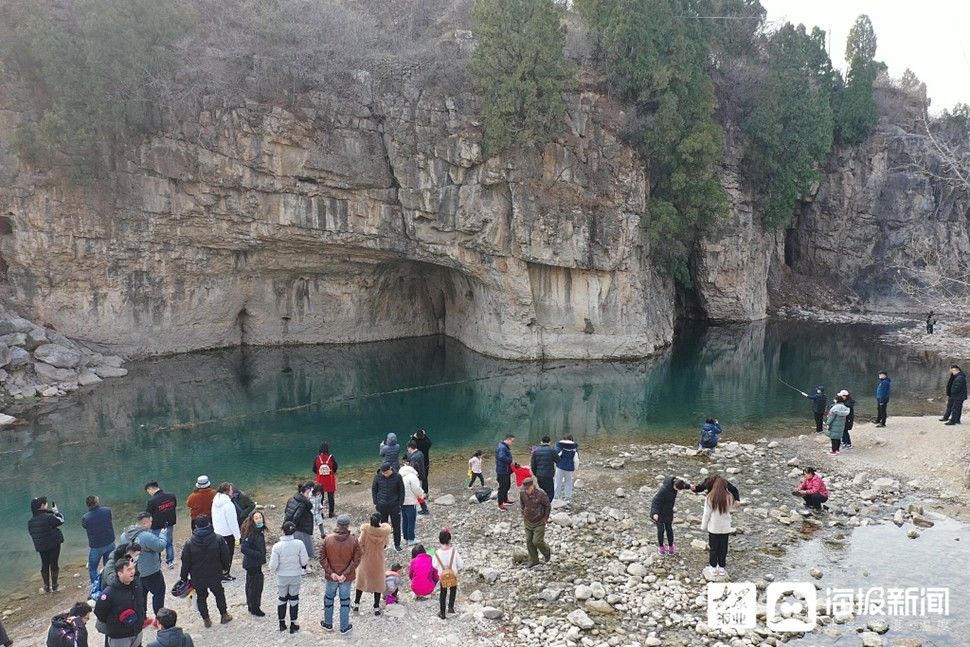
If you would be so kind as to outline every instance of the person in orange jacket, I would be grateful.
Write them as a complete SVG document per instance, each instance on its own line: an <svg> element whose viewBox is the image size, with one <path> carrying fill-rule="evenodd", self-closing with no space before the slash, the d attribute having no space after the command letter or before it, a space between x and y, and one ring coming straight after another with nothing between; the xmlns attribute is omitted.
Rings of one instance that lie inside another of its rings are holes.
<svg viewBox="0 0 970 647"><path fill-rule="evenodd" d="M190 509L191 517L193 521L199 516L204 515L211 518L213 500L217 492L211 486L209 479L206 475L200 475L197 480L194 492L187 497L187 505Z"/></svg>

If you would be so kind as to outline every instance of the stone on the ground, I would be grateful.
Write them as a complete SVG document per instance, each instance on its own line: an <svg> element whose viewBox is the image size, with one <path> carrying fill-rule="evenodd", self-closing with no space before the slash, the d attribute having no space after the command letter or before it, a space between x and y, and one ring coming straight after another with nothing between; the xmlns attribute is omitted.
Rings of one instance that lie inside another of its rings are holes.
<svg viewBox="0 0 970 647"><path fill-rule="evenodd" d="M929 528L935 526L934 522L927 518L919 514L915 514L917 515L913 515L912 520L913 524L919 527L924 528Z"/></svg>
<svg viewBox="0 0 970 647"><path fill-rule="evenodd" d="M590 586L590 591L593 598L600 599L605 598L607 593L605 588L602 583L598 582L593 582Z"/></svg>
<svg viewBox="0 0 970 647"><path fill-rule="evenodd" d="M455 505L456 501L455 496L451 494L447 494L434 499L433 503L436 505L448 506Z"/></svg>
<svg viewBox="0 0 970 647"><path fill-rule="evenodd" d="M605 600L595 598L586 601L585 604L586 609L593 613L602 614L611 614L617 611Z"/></svg>
<svg viewBox="0 0 970 647"><path fill-rule="evenodd" d="M16 417L5 414L0 413L0 426L6 426L11 424L16 421Z"/></svg>
<svg viewBox="0 0 970 647"><path fill-rule="evenodd" d="M468 600L474 603L479 603L484 599L484 595L481 590L477 589L473 591L468 595Z"/></svg>
<svg viewBox="0 0 970 647"><path fill-rule="evenodd" d="M822 579L823 573L818 567L813 567L809 572L810 576L816 579Z"/></svg>
<svg viewBox="0 0 970 647"><path fill-rule="evenodd" d="M483 616L488 619L495 620L499 619L503 616L503 612L501 609L491 606L485 606L482 610Z"/></svg>
<svg viewBox="0 0 970 647"><path fill-rule="evenodd" d="M894 479L883 477L874 480L871 484L872 489L881 492L899 491L900 485L898 481Z"/></svg>
<svg viewBox="0 0 970 647"><path fill-rule="evenodd" d="M606 465L608 468L617 470L622 469L625 465L625 461L622 459L614 459L609 461Z"/></svg>
<svg viewBox="0 0 970 647"><path fill-rule="evenodd" d="M33 351L34 357L38 360L59 368L74 368L81 362L81 353L73 349L61 345L48 343L40 345Z"/></svg>
<svg viewBox="0 0 970 647"><path fill-rule="evenodd" d="M47 384L54 384L69 381L74 379L76 374L71 370L62 368L58 368L43 362L37 361L33 367L35 372L42 383Z"/></svg>
<svg viewBox="0 0 970 647"><path fill-rule="evenodd" d="M78 375L77 382L78 386L87 386L98 383L103 380L91 371L85 371Z"/></svg>
<svg viewBox="0 0 970 647"><path fill-rule="evenodd" d="M907 533L907 537L911 539L915 539L919 537L920 536L920 532L914 528L915 529L910 529Z"/></svg>
<svg viewBox="0 0 970 647"><path fill-rule="evenodd" d="M586 630L591 629L596 625L593 621L583 609L576 609L567 615L567 619L569 623L581 629Z"/></svg>
<svg viewBox="0 0 970 647"><path fill-rule="evenodd" d="M799 460L797 457L793 457L787 461L787 466L791 467L795 467L799 466Z"/></svg>
<svg viewBox="0 0 970 647"><path fill-rule="evenodd" d="M619 498L624 498L627 496L626 491L624 488L620 487L615 490L615 496Z"/></svg>
<svg viewBox="0 0 970 647"><path fill-rule="evenodd" d="M497 569L489 567L481 568L479 572L486 583L493 584L500 578L501 572Z"/></svg>
<svg viewBox="0 0 970 647"><path fill-rule="evenodd" d="M538 598L543 600L547 602L553 602L558 599L559 595L561 594L561 590L557 588L550 588L546 587L538 594Z"/></svg>
<svg viewBox="0 0 970 647"><path fill-rule="evenodd" d="M698 539L693 539L690 543L691 547L697 550L702 550L706 551L709 548L707 543L702 540Z"/></svg>
<svg viewBox="0 0 970 647"><path fill-rule="evenodd" d="M867 627L871 631L872 631L878 634L885 634L889 629L889 623L884 619L876 618L869 621Z"/></svg>
<svg viewBox="0 0 970 647"><path fill-rule="evenodd" d="M40 392L41 397L53 397L58 396L59 392L57 388L53 386L49 386Z"/></svg>
<svg viewBox="0 0 970 647"><path fill-rule="evenodd" d="M589 587L584 585L580 585L575 588L574 593L575 600L582 601L589 599L591 596L592 598L592 593Z"/></svg>
<svg viewBox="0 0 970 647"><path fill-rule="evenodd" d="M648 572L646 567L643 564L636 562L627 565L626 571L629 575L637 577L642 577L646 576Z"/></svg>
<svg viewBox="0 0 970 647"><path fill-rule="evenodd" d="M17 347L10 348L10 356L5 368L13 369L25 366L30 362L30 355L25 349Z"/></svg>
<svg viewBox="0 0 970 647"><path fill-rule="evenodd" d="M900 527L905 523L905 515L903 509L897 509L893 516L893 523Z"/></svg>
<svg viewBox="0 0 970 647"><path fill-rule="evenodd" d="M100 366L94 367L93 371L101 378L109 378L124 377L128 373L127 369L102 365Z"/></svg>
<svg viewBox="0 0 970 647"><path fill-rule="evenodd" d="M882 647L883 641L879 635L873 632L865 631L860 634L861 644L864 647Z"/></svg>

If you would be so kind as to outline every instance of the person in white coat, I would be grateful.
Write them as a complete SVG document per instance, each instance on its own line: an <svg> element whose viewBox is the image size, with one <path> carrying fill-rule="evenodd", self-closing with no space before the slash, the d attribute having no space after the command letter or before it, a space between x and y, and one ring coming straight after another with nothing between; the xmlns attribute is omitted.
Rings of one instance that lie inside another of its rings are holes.
<svg viewBox="0 0 970 647"><path fill-rule="evenodd" d="M415 538L417 512L417 505L425 498L425 493L422 489L420 478L414 467L410 466L408 457L404 457L399 473L404 483L405 496L401 511L402 515L402 532L406 545L411 546L418 544Z"/></svg>
<svg viewBox="0 0 970 647"><path fill-rule="evenodd" d="M299 597L303 575L309 562L309 556L303 542L294 540L296 526L291 520L282 524L283 534L272 549L268 570L276 575L278 588L278 615L280 631L286 631L286 610L289 605L290 624L289 630L292 635L300 629L296 622L299 610Z"/></svg>
<svg viewBox="0 0 970 647"><path fill-rule="evenodd" d="M224 583L236 580L230 573L232 560L236 543L240 538L240 529L237 514L237 509L231 498L232 484L227 482L220 485L213 499L212 508L212 526L215 534L222 536L228 545L230 565L224 573L223 579Z"/></svg>
<svg viewBox="0 0 970 647"><path fill-rule="evenodd" d="M725 565L728 546L728 539L733 530L731 522L731 510L740 506L729 489L728 483L723 477L715 476L710 486L710 490L705 499L704 508L701 525L701 530L709 532L709 566L705 571L705 575L723 578L727 576Z"/></svg>

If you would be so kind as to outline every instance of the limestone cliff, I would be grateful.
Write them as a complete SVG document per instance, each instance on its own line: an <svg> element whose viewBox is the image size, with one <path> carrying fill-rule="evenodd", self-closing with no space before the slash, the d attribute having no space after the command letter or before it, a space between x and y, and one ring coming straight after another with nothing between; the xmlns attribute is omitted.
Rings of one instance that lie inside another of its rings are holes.
<svg viewBox="0 0 970 647"><path fill-rule="evenodd" d="M591 91L569 97L568 130L541 150L483 159L474 97L376 92L364 73L351 96L316 95L292 111L258 104L206 106L195 122L182 123L127 149L106 184L79 188L22 168L0 187L0 215L5 213L0 246L13 301L25 311L69 335L133 356L246 343L354 342L444 333L485 354L510 358L646 356L671 341L673 329L673 285L652 268L640 221L648 192L644 166L617 133L625 120L622 107ZM8 110L0 121L0 138L9 138L16 113Z"/></svg>

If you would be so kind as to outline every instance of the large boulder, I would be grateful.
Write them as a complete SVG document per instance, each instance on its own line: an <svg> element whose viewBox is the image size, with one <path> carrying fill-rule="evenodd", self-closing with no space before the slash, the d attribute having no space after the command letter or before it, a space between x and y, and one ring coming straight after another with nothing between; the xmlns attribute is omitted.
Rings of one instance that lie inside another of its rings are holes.
<svg viewBox="0 0 970 647"><path fill-rule="evenodd" d="M35 362L34 369L40 381L45 384L53 384L70 381L74 380L76 376L75 372L69 369L55 367L43 362Z"/></svg>
<svg viewBox="0 0 970 647"><path fill-rule="evenodd" d="M47 364L60 368L74 368L80 363L82 356L78 351L59 344L43 344L34 350L34 357L38 360Z"/></svg>

